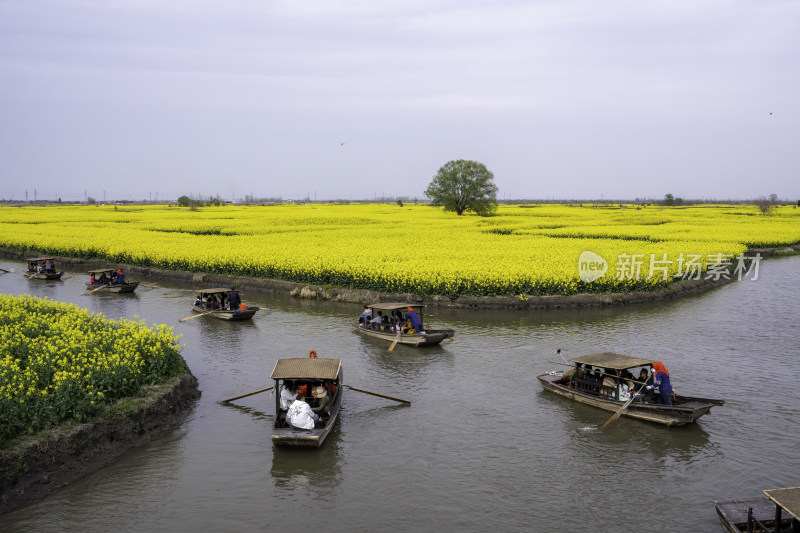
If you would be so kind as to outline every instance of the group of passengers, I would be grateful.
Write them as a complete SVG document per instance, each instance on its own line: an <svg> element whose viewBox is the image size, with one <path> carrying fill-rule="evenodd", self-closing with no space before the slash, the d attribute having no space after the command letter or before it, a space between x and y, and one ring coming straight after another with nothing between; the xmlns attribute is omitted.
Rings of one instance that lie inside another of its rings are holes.
<svg viewBox="0 0 800 533"><path fill-rule="evenodd" d="M27 268L28 272L32 272L41 273L41 272L48 273L54 273L55 269L54 265L48 258L44 264L40 264L34 261L29 264Z"/></svg>
<svg viewBox="0 0 800 533"><path fill-rule="evenodd" d="M234 310L239 314L247 308L241 301L239 293L232 287L230 291L226 294L225 293L221 294L219 300L216 294L209 294L206 299L204 302L199 295L194 304L197 307L212 310Z"/></svg>
<svg viewBox="0 0 800 533"><path fill-rule="evenodd" d="M627 369L616 369L594 368L589 364L576 363L576 367L567 372L564 377L564 382L570 387L594 394L610 396L620 401L627 401L633 398L635 401L671 405L673 394L668 371L662 362L656 361L649 366L640 369L638 379L634 379L633 374Z"/></svg>
<svg viewBox="0 0 800 533"><path fill-rule="evenodd" d="M367 304L364 309L357 322L367 328L396 333L424 333L423 329L422 321L412 307L407 307L407 314L404 316L401 310L395 310L390 314L384 315L382 311L378 311L375 316Z"/></svg>
<svg viewBox="0 0 800 533"><path fill-rule="evenodd" d="M104 272L101 273L100 277L96 277L94 273L91 273L89 280L90 284L98 283L103 285L110 284L125 284L125 279L124 274L121 269L117 269L110 277Z"/></svg>
<svg viewBox="0 0 800 533"><path fill-rule="evenodd" d="M311 429L324 427L326 422L330 415L331 405L331 396L336 394L336 384L329 382L323 383L317 382L284 380L279 387L279 423L285 422L288 427L295 429ZM307 399L309 395L309 389L311 404Z"/></svg>

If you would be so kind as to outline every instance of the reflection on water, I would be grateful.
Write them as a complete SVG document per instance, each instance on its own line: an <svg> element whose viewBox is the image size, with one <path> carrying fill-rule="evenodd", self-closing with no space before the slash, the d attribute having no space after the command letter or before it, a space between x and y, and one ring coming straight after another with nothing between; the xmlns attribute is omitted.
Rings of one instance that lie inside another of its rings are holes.
<svg viewBox="0 0 800 533"><path fill-rule="evenodd" d="M229 322L203 317L185 321L200 285L158 281L159 290L137 291L134 296L102 294L86 295L82 279L34 283L0 274L0 290L12 294L24 292L75 303L112 318L141 316L148 324L166 323L182 336L183 354L204 393L181 428L128 454L110 466L43 501L0 518L0 530L65 531L217 530L233 531L281 529L286 516L304 516L311 524L334 523L340 530L531 530L571 531L590 527L599 531L656 530L661 526L688 531L718 531L712 503L714 499L757 496L762 488L795 485L800 466L797 408L795 374L800 303L791 288L800 284L800 257L763 261L759 281L735 283L706 294L658 304L551 311L468 311L432 308L425 321L456 330L456 342L419 349L399 345L388 353L388 343L354 334L351 327L362 309L359 305L293 299L286 296L241 292L245 303L270 309L246 322ZM676 392L727 400L695 424L674 429L622 417L608 429L599 428L612 414L543 392L535 375L560 368L557 348L568 359L596 351L613 351L665 361ZM265 392L222 406L218 401L271 385L270 373L279 357L306 357L312 348L322 357L342 358L346 384L412 401L410 407L347 389L339 420L321 449L274 449L269 438L275 399ZM20 269L21 263L6 261L0 267Z"/></svg>

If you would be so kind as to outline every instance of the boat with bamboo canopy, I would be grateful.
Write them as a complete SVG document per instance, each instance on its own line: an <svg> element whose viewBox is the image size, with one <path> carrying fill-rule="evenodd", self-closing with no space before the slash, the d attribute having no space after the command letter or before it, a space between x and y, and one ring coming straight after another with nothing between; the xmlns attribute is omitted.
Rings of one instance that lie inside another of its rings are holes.
<svg viewBox="0 0 800 533"><path fill-rule="evenodd" d="M27 279L54 280L60 280L64 272L55 270L54 259L49 257L26 258L27 266L27 272L23 273Z"/></svg>
<svg viewBox="0 0 800 533"><path fill-rule="evenodd" d="M550 372L536 377L545 390L571 400L613 412L618 412L621 406L633 396L634 400L621 412L622 416L674 426L692 423L710 411L712 407L725 404L723 400L684 396L677 394L672 395L672 405L656 403L642 395L635 397L636 391L641 391L644 383L628 377L624 372L643 368L648 369L656 360L639 358L611 352L605 352L581 356L570 360L575 366L568 372ZM638 371L629 375L638 375Z"/></svg>
<svg viewBox="0 0 800 533"><path fill-rule="evenodd" d="M800 533L800 487L762 490L765 497L748 499L742 498L714 501L715 509L723 529L727 533L757 532L762 533Z"/></svg>
<svg viewBox="0 0 800 533"><path fill-rule="evenodd" d="M250 320L260 308L256 306L246 306L241 302L238 292L230 288L211 288L199 290L197 299L192 306L192 311L200 314L195 316L204 315L223 320L234 321Z"/></svg>
<svg viewBox="0 0 800 533"><path fill-rule="evenodd" d="M380 324L367 321L360 321L354 325L354 331L364 336L381 339L388 342L413 346L425 346L436 345L449 338L454 338L455 333L454 329L434 329L423 321L424 304L412 304L400 302L373 303L364 307L370 310L372 318L380 315L385 317ZM405 316L411 310L415 311L422 325L419 331L412 328Z"/></svg>
<svg viewBox="0 0 800 533"><path fill-rule="evenodd" d="M330 433L339 415L343 393L342 359L316 358L316 352L311 351L308 358L287 358L278 360L270 376L275 382L275 411L271 439L274 446L319 447ZM327 394L330 407L329 415L320 415L321 426L313 429L304 429L293 427L286 421L286 411L281 410L280 399L281 387L291 383L290 389L299 391L313 407L314 398L322 397L314 392L317 388Z"/></svg>

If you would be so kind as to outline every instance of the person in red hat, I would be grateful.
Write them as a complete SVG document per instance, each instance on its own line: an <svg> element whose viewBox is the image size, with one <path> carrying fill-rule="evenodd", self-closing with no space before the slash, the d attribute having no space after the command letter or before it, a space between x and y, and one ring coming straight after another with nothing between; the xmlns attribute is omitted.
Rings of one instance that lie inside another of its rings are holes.
<svg viewBox="0 0 800 533"><path fill-rule="evenodd" d="M118 284L123 284L125 283L124 276L121 270L122 269L117 269L115 282Z"/></svg>
<svg viewBox="0 0 800 533"><path fill-rule="evenodd" d="M412 329L411 333L421 333L422 327L422 322L421 320L412 307L408 307L408 312L406 317Z"/></svg>

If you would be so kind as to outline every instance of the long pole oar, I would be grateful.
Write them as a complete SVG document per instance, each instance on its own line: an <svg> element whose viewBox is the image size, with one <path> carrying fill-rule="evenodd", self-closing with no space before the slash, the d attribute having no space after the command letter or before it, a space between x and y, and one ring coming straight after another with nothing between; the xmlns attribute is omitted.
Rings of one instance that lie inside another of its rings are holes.
<svg viewBox="0 0 800 533"><path fill-rule="evenodd" d="M623 405L616 413L603 424L602 428L604 429L608 427L614 423L622 414L633 401L646 385L645 381L639 388Z"/></svg>
<svg viewBox="0 0 800 533"><path fill-rule="evenodd" d="M215 312L217 310L212 310L207 312L206 312L187 317L180 319L179 322L183 322L188 320L202 316L204 316Z"/></svg>
<svg viewBox="0 0 800 533"><path fill-rule="evenodd" d="M5 273L9 273L12 271L0 268L0 272L1 271Z"/></svg>
<svg viewBox="0 0 800 533"><path fill-rule="evenodd" d="M104 288L112 286L112 284L108 283L110 284L101 285L101 286L84 293L81 295L88 295L100 290Z"/></svg>
<svg viewBox="0 0 800 533"><path fill-rule="evenodd" d="M398 332L398 333L388 350L390 352L392 352L398 342L401 337L402 333L402 328L400 332Z"/></svg>
<svg viewBox="0 0 800 533"><path fill-rule="evenodd" d="M242 395L227 399L221 401L221 403L225 403L233 401L239 399L257 394L271 390L275 387L274 386L270 386L270 387L256 391L248 393Z"/></svg>
<svg viewBox="0 0 800 533"><path fill-rule="evenodd" d="M377 393L354 387L349 385L343 385L350 389L355 391L364 393L391 400L411 405L410 401L405 400Z"/></svg>

